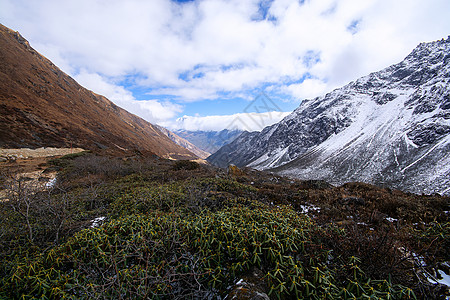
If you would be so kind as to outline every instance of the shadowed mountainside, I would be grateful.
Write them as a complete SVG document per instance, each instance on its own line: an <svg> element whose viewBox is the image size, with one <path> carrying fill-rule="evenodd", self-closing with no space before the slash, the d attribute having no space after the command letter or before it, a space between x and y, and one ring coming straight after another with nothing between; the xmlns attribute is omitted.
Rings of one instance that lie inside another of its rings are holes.
<svg viewBox="0 0 450 300"><path fill-rule="evenodd" d="M25 39L18 33L0 24L0 124L0 147L4 148L41 147L79 147L92 150L105 150L112 153L119 152L124 152L147 154L155 154L162 157L178 159L193 159L197 157L189 151L173 142L155 126L139 117L117 106L105 97L84 88L50 61L33 49Z"/></svg>

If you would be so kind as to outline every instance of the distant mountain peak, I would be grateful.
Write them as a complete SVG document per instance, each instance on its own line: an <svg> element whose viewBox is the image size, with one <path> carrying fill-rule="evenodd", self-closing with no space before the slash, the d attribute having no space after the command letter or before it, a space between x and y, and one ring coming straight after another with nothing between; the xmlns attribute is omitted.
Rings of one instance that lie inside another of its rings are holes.
<svg viewBox="0 0 450 300"><path fill-rule="evenodd" d="M157 125L158 129L166 135L174 142L178 145L183 146L181 147L185 148L197 156L202 159L205 159L212 154L208 152L203 150L202 150L192 143L173 132L161 126Z"/></svg>
<svg viewBox="0 0 450 300"><path fill-rule="evenodd" d="M243 131L235 129L234 130L224 129L220 131L208 131L200 130L196 131L180 130L175 131L176 134L187 140L203 151L210 153L210 154L215 152L222 147L227 144L235 140Z"/></svg>

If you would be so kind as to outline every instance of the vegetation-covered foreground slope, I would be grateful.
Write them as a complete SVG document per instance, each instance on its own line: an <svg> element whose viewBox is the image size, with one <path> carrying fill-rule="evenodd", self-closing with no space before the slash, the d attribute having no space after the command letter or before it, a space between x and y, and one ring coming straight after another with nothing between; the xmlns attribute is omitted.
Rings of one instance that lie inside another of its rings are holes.
<svg viewBox="0 0 450 300"><path fill-rule="evenodd" d="M449 226L447 213L450 199L439 196L420 196L358 183L350 183L340 187L333 187L324 182L292 180L260 172L230 168L228 172L187 161L124 159L102 157L91 154L76 154L53 160L49 168L59 170L58 181L43 191L26 179L14 180L6 175L1 179L9 200L0 203L0 298L87 299L192 299L222 299L226 296L244 299L266 295L274 299L376 299L445 298L449 289L427 279L448 272Z"/></svg>

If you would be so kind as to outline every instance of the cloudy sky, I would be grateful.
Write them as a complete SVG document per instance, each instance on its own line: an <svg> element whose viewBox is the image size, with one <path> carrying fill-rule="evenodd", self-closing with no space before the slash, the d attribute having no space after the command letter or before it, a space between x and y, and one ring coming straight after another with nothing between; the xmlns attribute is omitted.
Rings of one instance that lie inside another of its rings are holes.
<svg viewBox="0 0 450 300"><path fill-rule="evenodd" d="M302 99L318 96L369 73L399 62L419 43L445 38L450 34L450 0L211 0L187 1L153 0L0 0L0 23L20 32L36 49L87 88L104 95L117 104L149 121L171 128L217 130L228 127L256 130L279 120L299 105Z"/></svg>

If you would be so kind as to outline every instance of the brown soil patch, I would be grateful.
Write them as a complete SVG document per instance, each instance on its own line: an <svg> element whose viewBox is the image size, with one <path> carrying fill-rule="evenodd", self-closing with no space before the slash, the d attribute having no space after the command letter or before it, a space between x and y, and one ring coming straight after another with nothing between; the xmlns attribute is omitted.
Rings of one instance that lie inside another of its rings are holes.
<svg viewBox="0 0 450 300"><path fill-rule="evenodd" d="M47 168L47 161L50 159L73 153L77 153L85 150L81 148L58 148L48 147L46 148L30 149L26 148L14 149L0 149L0 159L3 158L7 160L5 161L0 160L0 173L5 173L17 175L21 173L42 172Z"/></svg>
<svg viewBox="0 0 450 300"><path fill-rule="evenodd" d="M13 149L0 149L0 157L14 156L17 158L33 158L48 157L55 156L64 155L81 152L86 150L79 148L63 148L45 147L34 149L25 148Z"/></svg>

